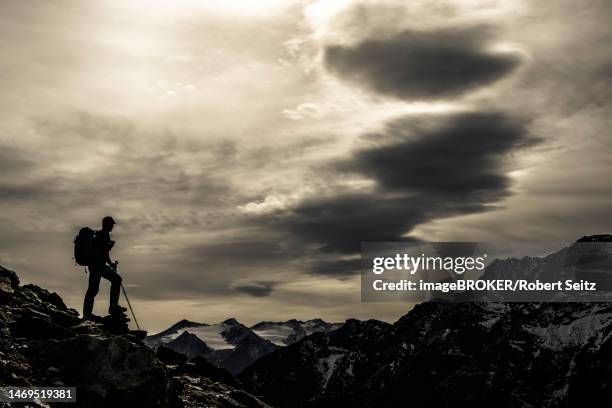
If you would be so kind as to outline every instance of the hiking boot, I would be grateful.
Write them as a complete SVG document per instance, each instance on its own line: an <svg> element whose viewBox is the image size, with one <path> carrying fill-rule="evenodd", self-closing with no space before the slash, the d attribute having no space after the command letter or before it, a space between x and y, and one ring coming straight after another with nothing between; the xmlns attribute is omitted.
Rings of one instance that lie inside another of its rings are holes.
<svg viewBox="0 0 612 408"><path fill-rule="evenodd" d="M87 321L87 320L96 322L100 320L101 318L102 317L92 314L85 314L84 316L83 314L82 320Z"/></svg>
<svg viewBox="0 0 612 408"><path fill-rule="evenodd" d="M117 304L118 305L113 305L109 307L109 314L116 314L125 313L127 310L127 308L121 306Z"/></svg>

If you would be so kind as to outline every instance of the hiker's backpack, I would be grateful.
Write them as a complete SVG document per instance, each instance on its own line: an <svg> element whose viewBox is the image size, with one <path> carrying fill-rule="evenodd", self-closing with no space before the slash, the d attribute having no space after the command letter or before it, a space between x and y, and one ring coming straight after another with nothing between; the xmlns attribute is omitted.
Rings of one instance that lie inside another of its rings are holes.
<svg viewBox="0 0 612 408"><path fill-rule="evenodd" d="M74 258L77 263L82 266L88 266L92 264L96 254L95 243L95 238L96 232L92 229L88 227L82 227L74 240Z"/></svg>

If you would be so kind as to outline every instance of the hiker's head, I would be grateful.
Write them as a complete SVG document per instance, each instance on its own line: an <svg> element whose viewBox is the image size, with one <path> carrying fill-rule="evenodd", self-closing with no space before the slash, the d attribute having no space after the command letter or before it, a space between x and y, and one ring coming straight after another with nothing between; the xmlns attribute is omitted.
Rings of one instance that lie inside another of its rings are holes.
<svg viewBox="0 0 612 408"><path fill-rule="evenodd" d="M102 219L102 229L106 231L112 231L113 228L116 223L114 219L110 216L107 216Z"/></svg>

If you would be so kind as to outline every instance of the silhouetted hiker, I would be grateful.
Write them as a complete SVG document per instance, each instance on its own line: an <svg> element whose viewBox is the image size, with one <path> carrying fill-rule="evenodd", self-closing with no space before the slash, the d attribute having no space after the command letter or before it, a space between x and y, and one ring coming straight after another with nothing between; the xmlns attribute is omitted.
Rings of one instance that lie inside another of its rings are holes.
<svg viewBox="0 0 612 408"><path fill-rule="evenodd" d="M89 318L93 316L92 312L94 303L94 299L98 292L101 277L111 281L109 314L126 311L126 308L121 307L118 303L122 279L117 272L118 261L112 262L110 258L110 251L113 247L115 242L111 240L110 233L116 223L112 217L107 216L102 219L102 230L96 231L94 241L95 253L92 262L88 267L89 273L89 285L84 299L83 314L85 318Z"/></svg>

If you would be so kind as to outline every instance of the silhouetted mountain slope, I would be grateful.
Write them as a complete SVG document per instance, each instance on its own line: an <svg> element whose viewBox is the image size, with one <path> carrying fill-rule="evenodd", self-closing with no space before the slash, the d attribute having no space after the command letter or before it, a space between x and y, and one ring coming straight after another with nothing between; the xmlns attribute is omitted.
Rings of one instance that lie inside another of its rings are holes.
<svg viewBox="0 0 612 408"><path fill-rule="evenodd" d="M209 347L202 341L196 336L188 332L189 331L184 331L176 338L165 345L165 346L178 352L184 355L189 358L194 358L192 357L210 354L213 350Z"/></svg>
<svg viewBox="0 0 612 408"><path fill-rule="evenodd" d="M375 320L361 321L350 319L341 328L334 331L315 333L294 344L263 357L239 376L262 394L274 394L274 401L282 406L297 406L309 401L314 401L327 394L336 395L339 399L348 390L367 380L375 369L381 356L393 343L393 335L390 324Z"/></svg>
<svg viewBox="0 0 612 408"><path fill-rule="evenodd" d="M145 339L145 343L153 347L157 347L159 345L163 343L168 343L179 335L177 334L190 328L195 328L209 326L204 323L198 323L183 319L173 325L167 329L161 332L154 335L148 336Z"/></svg>
<svg viewBox="0 0 612 408"><path fill-rule="evenodd" d="M446 303L426 302L419 305L392 325L375 321L360 322L350 320L340 329L327 333L316 333L296 343L265 356L241 373L239 378L254 391L280 407L324 407L341 406L364 407L554 407L583 406L587 400L591 406L608 406L612 396L609 369L612 365L612 303ZM548 273L549 264L568 254L555 253L544 258L500 261L535 268L533 273ZM603 245L575 254L598 260L597 265L608 265L611 255L608 251L609 245ZM579 263L576 274L588 273ZM504 271L508 265L498 264L495 268ZM578 247L572 246L561 251L576 251ZM598 273L604 273L605 268L597 266Z"/></svg>
<svg viewBox="0 0 612 408"><path fill-rule="evenodd" d="M68 404L75 407L156 407L160 408L203 407L263 408L268 406L257 398L240 389L239 383L232 379L230 374L196 357L192 362L187 362L186 357L161 350L159 357L140 340L146 333L127 330L128 317L123 314L103 317L99 322L82 321L74 309L69 309L58 295L34 285L20 285L18 275L0 266L0 386L77 386L77 403ZM19 406L38 407L59 406L64 404L27 403ZM184 321L180 327L187 327Z"/></svg>

